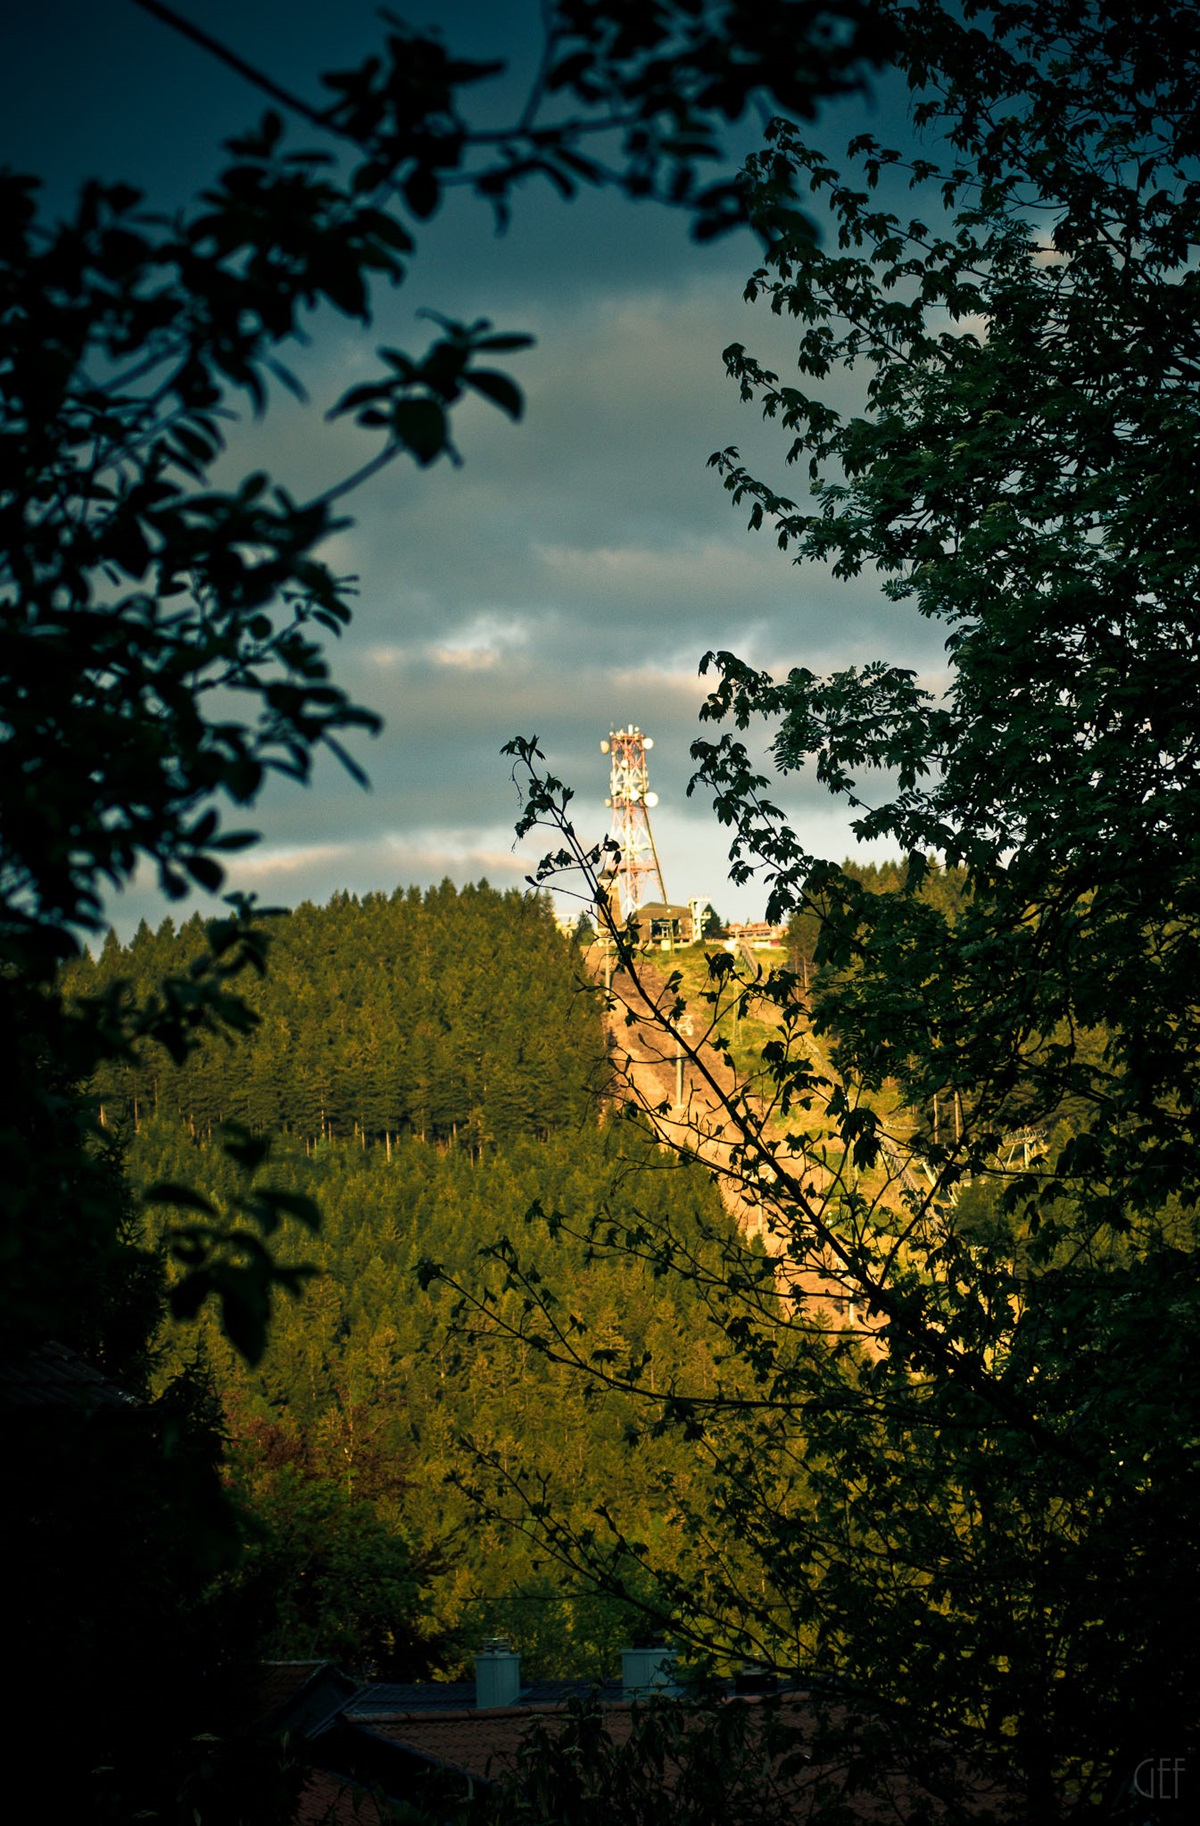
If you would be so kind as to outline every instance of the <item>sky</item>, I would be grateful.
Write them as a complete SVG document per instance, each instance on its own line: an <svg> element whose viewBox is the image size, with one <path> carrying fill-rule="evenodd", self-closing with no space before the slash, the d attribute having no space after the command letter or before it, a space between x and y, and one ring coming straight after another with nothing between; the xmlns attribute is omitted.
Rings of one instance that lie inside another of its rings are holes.
<svg viewBox="0 0 1200 1826"><path fill-rule="evenodd" d="M365 793L326 758L308 789L273 783L249 819L263 839L232 868L230 882L278 905L450 879L520 887L538 857L534 838L514 844L517 793L499 749L512 735L537 735L551 768L574 787L577 825L590 841L606 831L607 764L599 748L610 729L632 722L653 736L654 831L670 898L708 897L727 919L760 916L764 887L728 884L725 838L701 792L688 799L689 754L706 688L697 666L706 649L727 648L770 672L801 664L819 673L885 656L939 688L945 663L938 632L884 598L875 578L836 583L821 566L795 566L731 504L706 458L728 444L795 497L802 482L783 468L784 434L762 425L723 372L722 349L738 340L787 372L787 329L741 294L758 249L748 232L697 248L682 215L593 194L567 206L534 187L518 195L512 228L498 239L487 210L461 197L420 232L406 287L382 298L371 331L326 313L297 364L313 401L306 411L282 397L263 421L234 428L224 478L262 467L304 499L374 454L361 431L322 416L347 385L371 372L378 343L420 349L431 334L420 308L532 333L536 347L508 359L528 402L519 426L479 401L455 419L463 467L393 464L350 498L353 523L323 553L337 570L359 578L354 624L330 655L336 682L386 719L383 734L356 747L373 785ZM263 102L245 82L124 0L42 0L0 31L0 159L45 176L47 207L61 210L84 176L128 179L162 205L182 203L217 168L222 140L259 117ZM380 31L373 7L358 0L179 0L179 9L288 86L319 100L318 72L360 61ZM484 104L501 110L531 51L536 6L521 0L431 0L403 10L413 25L437 25L452 47L506 58L514 72ZM812 852L841 858L853 848L847 811L802 775L780 783L777 797ZM903 120L886 80L867 101L828 105L818 130L832 150L865 125L882 135ZM109 910L121 933L167 910L150 880L138 880Z"/></svg>

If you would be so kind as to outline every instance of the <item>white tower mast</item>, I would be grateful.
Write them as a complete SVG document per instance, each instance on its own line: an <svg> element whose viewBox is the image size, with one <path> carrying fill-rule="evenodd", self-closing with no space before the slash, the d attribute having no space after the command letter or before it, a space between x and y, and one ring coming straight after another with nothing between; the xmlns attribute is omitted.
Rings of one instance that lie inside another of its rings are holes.
<svg viewBox="0 0 1200 1826"><path fill-rule="evenodd" d="M612 808L611 838L620 852L615 864L615 913L623 921L656 894L665 903L666 890L650 824L649 809L658 804L657 795L648 789L646 751L653 747L653 740L633 725L613 732L600 745L602 753L611 754L610 792L605 804Z"/></svg>

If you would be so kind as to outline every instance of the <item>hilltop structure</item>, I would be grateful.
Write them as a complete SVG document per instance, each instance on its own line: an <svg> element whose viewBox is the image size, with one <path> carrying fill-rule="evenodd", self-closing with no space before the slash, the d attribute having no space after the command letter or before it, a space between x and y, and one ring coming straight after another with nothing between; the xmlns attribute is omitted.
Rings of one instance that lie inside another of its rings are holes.
<svg viewBox="0 0 1200 1826"><path fill-rule="evenodd" d="M613 913L621 924L636 915L642 942L667 948L700 943L709 911L708 900L692 898L685 904L669 902L651 825L650 810L658 804L658 795L650 790L646 755L654 740L632 724L613 731L600 744L601 752L610 756L610 792L605 802L612 812L609 839L614 848L604 880L614 901Z"/></svg>
<svg viewBox="0 0 1200 1826"><path fill-rule="evenodd" d="M661 945L666 950L678 945L694 945L702 942L711 904L705 899L692 898L686 905L661 901L645 901L635 910L642 944Z"/></svg>
<svg viewBox="0 0 1200 1826"><path fill-rule="evenodd" d="M658 804L657 795L649 789L646 755L654 741L633 724L614 731L599 745L602 753L610 755L610 791L605 803L613 811L609 837L617 852L611 859L608 884L615 901L614 910L621 920L627 919L646 903L656 887L659 903L667 903L665 884L650 822L649 810Z"/></svg>

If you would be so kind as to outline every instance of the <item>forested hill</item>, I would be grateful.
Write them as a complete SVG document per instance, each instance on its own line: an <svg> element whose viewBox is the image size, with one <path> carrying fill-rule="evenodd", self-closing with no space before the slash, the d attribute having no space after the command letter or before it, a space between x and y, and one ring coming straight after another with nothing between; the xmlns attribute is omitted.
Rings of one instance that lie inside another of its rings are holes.
<svg viewBox="0 0 1200 1826"><path fill-rule="evenodd" d="M259 1020L247 1042L208 1041L180 1068L154 1046L135 1064L108 1064L94 1085L108 1116L137 1122L147 1111L180 1116L198 1136L233 1118L262 1133L285 1131L316 1139L361 1135L365 1141L403 1134L462 1145L477 1156L493 1143L545 1135L584 1116L603 1068L603 1041L595 1006L578 990L571 943L557 931L546 899L478 884L458 890L448 882L423 894L416 888L360 899L341 893L321 908L307 903L274 922L269 971L261 982L248 972L237 985ZM177 930L170 918L154 933L144 923L127 947L110 934L99 959L72 968L75 985L85 994L122 979L134 997L150 993L166 974L182 972L205 945L198 914Z"/></svg>
<svg viewBox="0 0 1200 1826"><path fill-rule="evenodd" d="M158 1386L195 1386L220 1403L227 1480L249 1541L233 1583L261 1623L261 1652L286 1659L333 1655L358 1669L396 1679L469 1671L471 1650L497 1628L517 1637L531 1677L610 1674L637 1618L624 1601L602 1597L478 1509L471 1495L492 1459L529 1473L575 1530L591 1529L602 1504L637 1542L654 1539L680 1577L690 1575L692 1547L663 1488L711 1489L693 1441L643 1441L636 1407L617 1387L590 1391L520 1338L524 1303L488 1249L514 1235L543 1285L620 1375L644 1362L659 1385L711 1395L720 1383L723 1340L699 1286L658 1278L653 1265L572 1234L609 1209L684 1236L705 1262L735 1239L705 1168L665 1158L635 1124L599 1121L605 1049L596 1000L578 988L580 953L556 928L547 901L517 892L444 886L305 906L276 921L267 974L236 981L259 1019L249 1037L208 1043L180 1069L159 1049L133 1065L107 1065L93 1084L122 1143L134 1195L163 1182L192 1188L221 1211L238 1210L245 1176L223 1146L219 1123L235 1118L272 1138L270 1182L314 1199L324 1220L316 1236L295 1227L273 1240L279 1260L317 1270L300 1298L275 1302L262 1361L250 1366L227 1342L211 1302L192 1325L164 1328L155 1343ZM206 946L204 926L194 918L177 931L170 921L71 969L72 987L84 994L123 982L130 996L147 996ZM430 1258L471 1287L494 1283L493 1327L453 1318L453 1292L438 1280L423 1290L418 1265ZM152 1240L172 1221L157 1204L142 1219ZM647 1589L632 1558L621 1574L629 1591Z"/></svg>

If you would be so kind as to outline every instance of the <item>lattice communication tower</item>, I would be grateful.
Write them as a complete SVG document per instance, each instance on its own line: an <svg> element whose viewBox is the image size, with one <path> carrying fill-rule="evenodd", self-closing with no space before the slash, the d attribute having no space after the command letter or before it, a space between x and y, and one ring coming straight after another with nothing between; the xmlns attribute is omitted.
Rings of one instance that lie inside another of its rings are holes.
<svg viewBox="0 0 1200 1826"><path fill-rule="evenodd" d="M650 823L649 812L658 802L657 795L649 790L646 751L653 747L653 740L634 726L611 732L608 739L600 743L601 751L610 755L610 792L605 804L612 808L611 838L618 850L607 884L615 902L614 910L623 921L655 895L665 903L666 891Z"/></svg>

